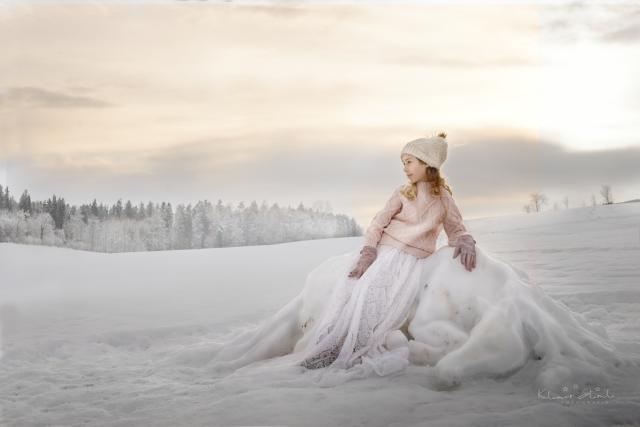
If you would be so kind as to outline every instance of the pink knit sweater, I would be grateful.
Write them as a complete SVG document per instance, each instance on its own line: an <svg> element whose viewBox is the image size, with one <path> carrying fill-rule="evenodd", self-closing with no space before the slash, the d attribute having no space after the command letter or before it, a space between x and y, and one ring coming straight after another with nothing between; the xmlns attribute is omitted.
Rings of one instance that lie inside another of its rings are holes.
<svg viewBox="0 0 640 427"><path fill-rule="evenodd" d="M436 241L443 227L447 235L449 246L456 246L457 240L461 235L471 235L463 223L462 217L451 195L446 189L442 189L440 196L434 196L430 194L431 183L421 181L417 183L417 196L413 201L400 194L403 185L396 188L382 210L377 213L373 219L364 236L364 245L375 247L379 245L388 245L396 247L419 258L426 258L435 251Z"/></svg>

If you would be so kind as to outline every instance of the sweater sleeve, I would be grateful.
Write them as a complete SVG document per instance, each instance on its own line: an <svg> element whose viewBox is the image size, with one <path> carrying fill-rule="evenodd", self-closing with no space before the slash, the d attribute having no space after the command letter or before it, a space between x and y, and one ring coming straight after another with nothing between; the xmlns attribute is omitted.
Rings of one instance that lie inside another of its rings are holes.
<svg viewBox="0 0 640 427"><path fill-rule="evenodd" d="M399 193L402 186L395 189L383 208L374 217L366 231L364 237L364 246L369 246L376 247L382 236L383 230L390 222L394 215L400 211L402 206L402 202Z"/></svg>
<svg viewBox="0 0 640 427"><path fill-rule="evenodd" d="M462 216L451 194L446 189L442 198L444 204L445 214L443 224L445 231L448 237L448 246L456 246L458 238L464 235L471 235L466 228L463 222Z"/></svg>

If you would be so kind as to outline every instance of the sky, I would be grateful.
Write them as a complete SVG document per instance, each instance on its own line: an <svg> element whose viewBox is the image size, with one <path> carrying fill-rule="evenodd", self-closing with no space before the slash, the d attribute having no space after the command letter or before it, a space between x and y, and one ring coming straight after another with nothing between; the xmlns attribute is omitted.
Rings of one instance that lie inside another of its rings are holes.
<svg viewBox="0 0 640 427"><path fill-rule="evenodd" d="M465 219L519 213L533 191L548 195L550 209L567 195L570 207L588 206L603 184L611 185L615 201L640 198L640 45L640 2L348 2L146 1L142 2L92 1L11 1L0 3L0 163L0 184L8 185L16 200L25 188L36 201L56 195L73 204L116 201L190 203L205 199L237 205L241 201L295 206L326 199L336 212L351 215L365 228L396 187L406 182L399 154L405 142L440 131L448 132L449 151L441 170Z"/></svg>

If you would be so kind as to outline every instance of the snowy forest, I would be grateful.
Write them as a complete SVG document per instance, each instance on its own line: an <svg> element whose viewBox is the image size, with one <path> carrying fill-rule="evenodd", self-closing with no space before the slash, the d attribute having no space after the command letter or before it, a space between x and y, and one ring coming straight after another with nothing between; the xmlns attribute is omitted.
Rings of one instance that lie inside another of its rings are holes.
<svg viewBox="0 0 640 427"><path fill-rule="evenodd" d="M269 207L265 201L259 206L254 200L247 206L241 201L236 208L219 200L215 205L206 200L197 202L194 206L178 204L175 208L168 202L133 205L129 200L123 205L121 198L110 207L95 200L91 203L78 206L66 204L64 198L55 195L44 201L32 201L26 189L17 202L8 189L0 185L0 242L10 242L63 247L100 252L120 252L207 248L271 244L312 239L357 236L362 235L362 229L354 219L342 214L332 214L328 202L315 202L313 208L309 208L300 203L297 208L281 207L275 202Z"/></svg>

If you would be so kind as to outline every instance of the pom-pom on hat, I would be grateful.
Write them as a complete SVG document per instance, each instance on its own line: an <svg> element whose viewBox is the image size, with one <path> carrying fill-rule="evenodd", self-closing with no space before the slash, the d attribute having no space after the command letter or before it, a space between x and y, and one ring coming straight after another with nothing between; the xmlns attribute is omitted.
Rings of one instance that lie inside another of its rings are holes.
<svg viewBox="0 0 640 427"><path fill-rule="evenodd" d="M446 159L447 155L447 142L444 136L437 135L426 138L418 138L407 143L402 150L400 156L407 154L411 155L425 162L429 166L439 169Z"/></svg>

